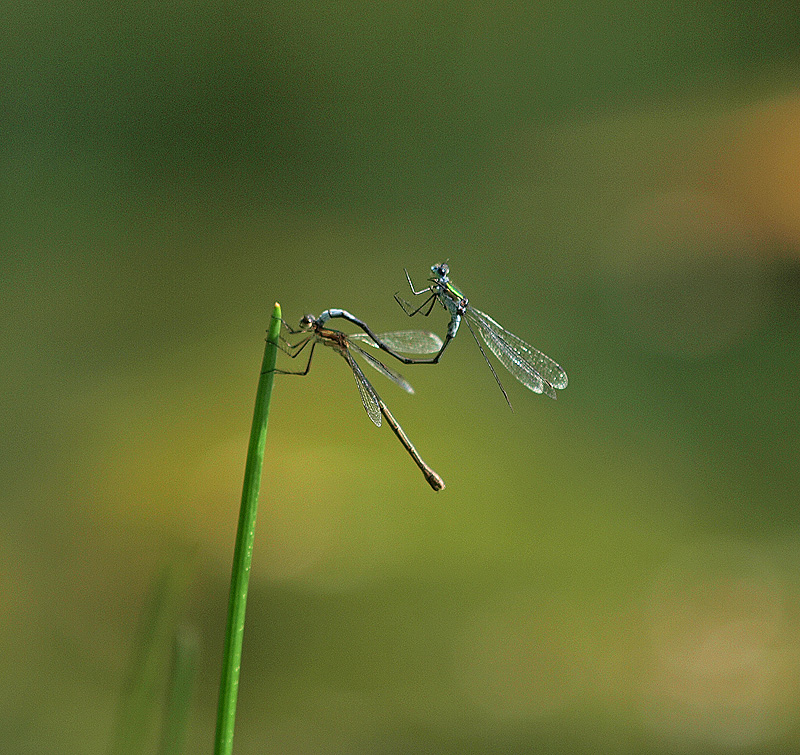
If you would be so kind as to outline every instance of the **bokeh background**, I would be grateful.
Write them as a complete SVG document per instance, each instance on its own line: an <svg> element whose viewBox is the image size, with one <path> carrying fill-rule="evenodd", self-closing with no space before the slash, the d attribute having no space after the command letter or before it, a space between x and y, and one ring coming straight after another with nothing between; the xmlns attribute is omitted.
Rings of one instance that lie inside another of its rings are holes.
<svg viewBox="0 0 800 755"><path fill-rule="evenodd" d="M571 381L556 403L528 392L499 368L515 410L510 412L468 333L454 342L440 365L403 368L418 392L411 398L376 376L375 385L448 489L434 495L387 428L373 428L342 360L323 349L307 377L276 379L254 562L235 745L237 753L775 753L796 750L800 736L800 392L800 17L793 2L536 2L280 3L187 1L118 3L5 3L0 26L0 335L3 357L0 543L0 750L17 753L108 752L143 613L161 569L193 555L182 617L203 646L186 751L211 751L231 557L254 394L272 302L280 301L288 321L334 306L349 308L380 330L427 326L444 335L445 312L409 322L391 298L405 287L404 266L419 285L435 262L449 259L453 279L480 308L563 364Z"/></svg>

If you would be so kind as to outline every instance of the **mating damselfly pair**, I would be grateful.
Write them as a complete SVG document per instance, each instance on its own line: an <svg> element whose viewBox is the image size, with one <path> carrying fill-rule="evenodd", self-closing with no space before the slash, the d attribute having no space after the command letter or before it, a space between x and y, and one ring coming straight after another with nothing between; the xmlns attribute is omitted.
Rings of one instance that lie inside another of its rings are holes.
<svg viewBox="0 0 800 755"><path fill-rule="evenodd" d="M364 374L353 355L357 354L373 367L409 393L414 391L406 380L359 346L356 341L380 349L405 364L436 364L457 333L462 319L467 325L510 408L511 403L499 377L476 335L476 330L489 349L513 376L532 391L557 398L556 391L567 387L567 374L556 362L509 331L483 312L472 306L463 294L449 279L449 265L436 263L431 269L430 287L416 290L407 271L406 276L414 296L429 295L416 309L396 294L395 298L409 317L420 313L428 317L437 301L449 313L450 319L444 341L433 333L415 330L377 334L362 320L343 309L327 309L318 317L304 315L297 330L283 324L290 335L303 335L299 341L292 343L281 336L281 348L294 359L310 344L308 361L304 370L298 372L276 371L285 374L308 374L316 343L322 343L336 350L351 367L367 415L379 427L384 417L434 490L440 490L446 487L441 477L426 464ZM324 326L328 321L335 318L344 319L360 327L364 333L350 335ZM434 355L427 358L407 355Z"/></svg>

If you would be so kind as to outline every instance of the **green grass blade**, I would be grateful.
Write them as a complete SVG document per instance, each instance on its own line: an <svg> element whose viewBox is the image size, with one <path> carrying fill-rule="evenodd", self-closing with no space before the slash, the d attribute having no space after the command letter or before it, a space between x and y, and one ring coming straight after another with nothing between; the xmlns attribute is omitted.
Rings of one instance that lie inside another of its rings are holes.
<svg viewBox="0 0 800 755"><path fill-rule="evenodd" d="M194 684L198 669L199 638L195 628L179 627L174 636L172 666L159 755L180 755L183 749L190 706L194 688Z"/></svg>
<svg viewBox="0 0 800 755"><path fill-rule="evenodd" d="M154 582L138 631L138 636L131 659L126 682L123 689L113 740L109 750L110 755L140 755L152 744L158 715L162 709L165 681L168 672L170 648L174 632L184 607L187 593L194 577L196 562L196 548L178 548Z"/></svg>
<svg viewBox="0 0 800 755"><path fill-rule="evenodd" d="M246 463L242 497L233 560L228 616L219 695L215 750L215 755L230 755L232 751L236 705L237 701L246 605L260 485L261 480L267 427L281 321L281 307L276 302L271 320L256 397L255 407Z"/></svg>

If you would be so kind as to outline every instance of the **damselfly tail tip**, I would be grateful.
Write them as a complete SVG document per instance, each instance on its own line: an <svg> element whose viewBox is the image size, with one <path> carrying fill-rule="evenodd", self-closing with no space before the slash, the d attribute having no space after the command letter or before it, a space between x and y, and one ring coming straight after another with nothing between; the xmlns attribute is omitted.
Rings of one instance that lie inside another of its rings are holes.
<svg viewBox="0 0 800 755"><path fill-rule="evenodd" d="M436 473L431 470L425 475L428 482L434 491L438 491L442 490L446 487L445 483L441 477Z"/></svg>

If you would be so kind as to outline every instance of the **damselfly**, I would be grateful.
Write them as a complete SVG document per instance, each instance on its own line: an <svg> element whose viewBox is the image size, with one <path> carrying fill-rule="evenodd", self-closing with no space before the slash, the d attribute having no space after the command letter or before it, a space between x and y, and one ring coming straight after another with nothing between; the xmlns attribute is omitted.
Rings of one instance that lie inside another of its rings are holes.
<svg viewBox="0 0 800 755"><path fill-rule="evenodd" d="M395 294L395 298L409 317L421 312L425 316L429 315L437 301L447 310L451 318L442 347L433 358L426 360L413 360L413 363L437 363L450 342L456 335L463 317L507 402L511 406L507 393L476 335L476 330L491 351L511 374L524 385L535 393L543 393L556 400L556 390L566 388L568 381L566 373L555 361L507 330L485 313L472 306L467 298L449 279L449 267L445 262L431 266L432 277L428 279L430 286L421 290L416 290L407 271L406 276L412 292L415 296L429 294L428 298L416 309Z"/></svg>
<svg viewBox="0 0 800 755"><path fill-rule="evenodd" d="M340 354L349 365L357 385L363 405L369 417L376 426L380 427L382 415L421 471L432 488L437 491L445 488L445 483L439 475L425 463L401 427L366 377L352 354L358 354L372 367L409 393L414 392L410 384L399 374L391 370L373 356L359 347L354 340L376 345L375 337L390 348L416 354L430 354L440 349L443 341L435 334L422 331L407 331L383 334L372 337L366 333L350 335L324 327L327 312L344 310L329 310L318 318L308 314L301 319L297 331L282 323L289 333L295 335L304 334L304 338L292 345L281 336L281 349L294 359L310 344L307 365L303 371L295 372L276 370L280 374L308 375L315 346L320 343L332 348Z"/></svg>
<svg viewBox="0 0 800 755"><path fill-rule="evenodd" d="M524 385L536 393L543 393L554 399L557 397L556 390L565 388L568 382L566 373L555 361L504 328L488 315L472 306L464 295L449 279L449 265L437 264L431 267L433 277L429 278L430 286L417 292L407 271L405 271L410 288L415 296L430 294L417 309L395 294L395 298L409 317L421 313L428 317L437 301L450 313L450 320L445 339L437 353L429 359L410 358L397 353L391 344L381 340L381 336L374 334L365 323L344 310L332 309L324 311L319 319L343 318L361 327L369 336L368 343L380 348L405 364L434 364L438 362L450 342L456 335L463 317L507 402L511 406L507 393L476 335L476 329L488 347L509 372Z"/></svg>

